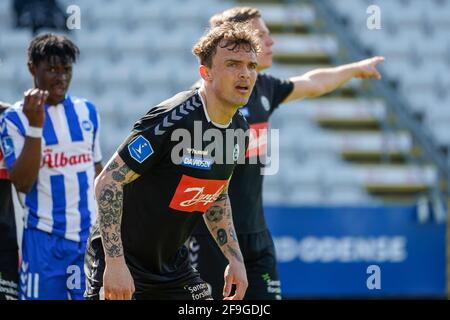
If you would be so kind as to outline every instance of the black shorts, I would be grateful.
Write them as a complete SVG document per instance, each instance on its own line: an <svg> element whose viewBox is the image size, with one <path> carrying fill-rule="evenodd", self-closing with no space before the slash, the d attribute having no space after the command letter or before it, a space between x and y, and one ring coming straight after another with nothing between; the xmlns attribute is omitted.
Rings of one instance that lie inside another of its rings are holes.
<svg viewBox="0 0 450 320"><path fill-rule="evenodd" d="M18 250L9 250L7 251L0 251L0 300L17 300L18 298Z"/></svg>
<svg viewBox="0 0 450 320"><path fill-rule="evenodd" d="M256 233L238 235L239 244L244 258L249 286L248 287L244 299L247 300L276 300L281 299L281 292L279 276L277 270L275 248L269 230ZM211 287L213 299L223 299L224 275L224 271L228 262L215 241L209 234L191 236L189 245L190 257L192 265L199 270L201 276Z"/></svg>
<svg viewBox="0 0 450 320"><path fill-rule="evenodd" d="M201 279L199 273L189 265L189 270L188 275L184 274L181 279L175 277L173 281L166 281L162 283L157 283L150 284L139 283L134 277L134 282L136 290L132 298L134 300L207 300L212 299L210 290L205 281ZM88 248L85 257L86 285L86 290L84 296L86 300L100 300L100 291L103 285L103 277L105 265L102 245L100 240L94 240Z"/></svg>

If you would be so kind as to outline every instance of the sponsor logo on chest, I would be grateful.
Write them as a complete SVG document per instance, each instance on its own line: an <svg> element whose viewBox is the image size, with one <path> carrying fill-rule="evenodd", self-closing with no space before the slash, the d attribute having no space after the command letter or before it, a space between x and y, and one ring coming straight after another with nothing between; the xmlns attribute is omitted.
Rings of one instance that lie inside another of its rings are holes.
<svg viewBox="0 0 450 320"><path fill-rule="evenodd" d="M205 170L211 170L212 165L215 161L210 157L208 157L208 151L201 150L197 150L192 148L186 148L187 154L183 155L183 157L181 163L182 166L198 169Z"/></svg>
<svg viewBox="0 0 450 320"><path fill-rule="evenodd" d="M63 151L61 152L57 152L48 148L43 151L43 155L40 168L47 167L52 169L57 168L61 168L79 165L80 164L93 163L92 157L92 153L78 154L68 154Z"/></svg>
<svg viewBox="0 0 450 320"><path fill-rule="evenodd" d="M171 200L169 207L175 210L187 212L192 212L197 211L202 213L206 212L217 199L224 190L229 180L216 180L200 179L184 175L183 175Z"/></svg>

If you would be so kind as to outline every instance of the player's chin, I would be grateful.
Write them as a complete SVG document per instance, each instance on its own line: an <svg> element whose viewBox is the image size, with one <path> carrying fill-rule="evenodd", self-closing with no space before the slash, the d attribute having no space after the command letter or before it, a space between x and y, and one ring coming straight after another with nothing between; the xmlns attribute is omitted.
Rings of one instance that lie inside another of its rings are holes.
<svg viewBox="0 0 450 320"><path fill-rule="evenodd" d="M243 106L247 104L249 99L249 96L239 96L238 98L237 96L234 102L234 104L239 106Z"/></svg>
<svg viewBox="0 0 450 320"><path fill-rule="evenodd" d="M49 94L49 98L46 100L54 101L62 102L65 98L66 92L60 92L56 93L54 92L50 92Z"/></svg>
<svg viewBox="0 0 450 320"><path fill-rule="evenodd" d="M67 88L59 87L54 87L49 90L49 98L54 101L59 101L64 99L66 95L68 90Z"/></svg>

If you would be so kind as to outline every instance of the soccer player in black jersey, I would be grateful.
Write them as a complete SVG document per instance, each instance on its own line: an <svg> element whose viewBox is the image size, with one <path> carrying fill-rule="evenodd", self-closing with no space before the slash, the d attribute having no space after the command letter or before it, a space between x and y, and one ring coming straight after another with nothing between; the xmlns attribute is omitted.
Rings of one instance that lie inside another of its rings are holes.
<svg viewBox="0 0 450 320"><path fill-rule="evenodd" d="M135 124L132 132L96 180L96 191L98 207L98 219L89 239L85 265L87 282L85 297L89 299L99 299L103 286L105 299L211 299L209 289L198 273L190 264L185 243L189 238L196 224L203 218L210 231L228 262L225 272L223 293L227 300L243 299L247 285L246 271L234 229L230 204L227 191L229 181L236 163L245 156L246 140L233 135L236 131L246 132L248 128L245 118L235 111L247 102L256 80L257 54L260 50L258 37L250 27L243 24L226 23L209 31L193 48L193 53L198 56L201 65L199 69L203 82L202 88L180 93L153 108ZM232 285L236 286L235 294L231 295Z"/></svg>
<svg viewBox="0 0 450 320"><path fill-rule="evenodd" d="M253 131L256 139L252 141L246 155L247 159L253 157L260 159L267 152L264 143L259 143L266 139L269 117L280 104L293 100L320 96L336 89L354 77L381 79L380 73L376 70L376 65L385 59L381 56L333 68L324 68L311 71L305 74L286 80L282 80L260 72L272 66L272 47L274 43L258 9L251 7L236 7L213 16L210 20L211 26L216 26L226 22L249 22L259 33L262 50L258 57L258 77L253 91L247 104L240 109ZM233 212L233 218L240 246L244 257L249 285L244 299L281 299L281 291L274 246L272 238L266 224L263 212L262 190L263 178L261 171L263 164L259 160L236 166L229 188L229 195ZM202 278L212 286L212 294L215 299L221 297L223 284L221 271L226 263L215 246L204 225L199 224L191 238L189 245L191 262L202 273Z"/></svg>
<svg viewBox="0 0 450 320"><path fill-rule="evenodd" d="M1 148L0 151L0 300L18 300L18 246L16 234L15 214L14 209L11 184L6 166L4 162L4 158ZM0 102L0 116L11 105L1 102Z"/></svg>

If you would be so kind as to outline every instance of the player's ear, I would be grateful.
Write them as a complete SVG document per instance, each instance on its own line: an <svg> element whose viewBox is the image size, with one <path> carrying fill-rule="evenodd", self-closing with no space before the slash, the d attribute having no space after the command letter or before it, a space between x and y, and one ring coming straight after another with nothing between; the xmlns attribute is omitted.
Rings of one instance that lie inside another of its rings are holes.
<svg viewBox="0 0 450 320"><path fill-rule="evenodd" d="M211 79L210 71L209 68L204 65L200 65L199 70L201 78L206 81L210 81Z"/></svg>
<svg viewBox="0 0 450 320"><path fill-rule="evenodd" d="M34 77L36 72L36 66L30 61L29 60L27 64L28 68L28 69L31 75Z"/></svg>

